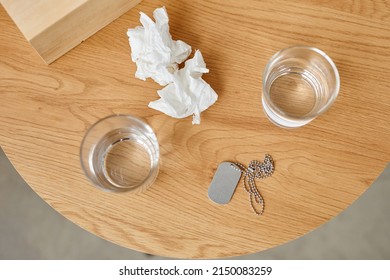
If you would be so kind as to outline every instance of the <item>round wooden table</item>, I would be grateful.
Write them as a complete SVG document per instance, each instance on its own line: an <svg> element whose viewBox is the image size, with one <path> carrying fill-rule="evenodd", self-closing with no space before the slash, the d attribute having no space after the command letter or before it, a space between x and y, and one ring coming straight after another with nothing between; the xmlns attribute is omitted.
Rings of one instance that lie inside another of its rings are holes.
<svg viewBox="0 0 390 280"><path fill-rule="evenodd" d="M253 253L279 245L303 235L334 217L358 198L382 171L390 158L390 11L385 2L377 0L349 1L253 1L144 1L49 66L45 65L25 40L5 11L0 7L1 30L0 51L0 144L15 167L30 186L48 203L65 217L96 235L120 245L147 253L178 258L218 258ZM147 107L148 103L158 98L156 91L162 87L150 80L145 82L134 78L135 66L131 61L126 30L139 25L139 10L149 14L162 4L166 5L170 18L171 33L174 39L181 39L202 52L210 72L204 77L219 95L218 102L203 113L200 125L191 125L191 118L174 119ZM161 161L159 176L152 188L141 194L107 193L93 187L82 172L79 161L80 142L87 129L100 118L116 113L129 114L143 118L153 127L159 140ZM261 108L262 71L271 55L283 48L296 44L314 46L325 51L337 64L341 78L341 89L339 97L329 111L303 128L289 130L279 128L269 122ZM254 159L262 160L265 153L273 155L276 170L273 176L257 183L267 204L263 216L255 216L249 207L247 194L240 184L229 204L221 206L210 201L206 193L219 163L226 161L238 161L245 164Z"/></svg>

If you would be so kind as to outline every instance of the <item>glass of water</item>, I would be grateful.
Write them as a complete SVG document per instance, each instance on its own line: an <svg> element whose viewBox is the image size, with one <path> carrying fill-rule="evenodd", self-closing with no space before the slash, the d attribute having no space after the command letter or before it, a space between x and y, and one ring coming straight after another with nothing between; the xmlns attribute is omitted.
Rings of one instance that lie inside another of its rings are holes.
<svg viewBox="0 0 390 280"><path fill-rule="evenodd" d="M133 116L127 115L113 115L100 120L89 128L82 142L80 150L80 158L82 167L86 175L95 186L107 191L120 192L128 191L133 192L140 192L145 190L152 185L158 175L159 163L159 147L157 139L153 131L150 126L141 120Z"/></svg>
<svg viewBox="0 0 390 280"><path fill-rule="evenodd" d="M266 67L263 74L263 89L262 102L264 111L271 122L281 127L288 128L300 127L308 123L327 110L335 100L338 95L340 84L339 74L335 64L324 52L316 48L304 46L293 46L282 50L277 53L271 58Z"/></svg>

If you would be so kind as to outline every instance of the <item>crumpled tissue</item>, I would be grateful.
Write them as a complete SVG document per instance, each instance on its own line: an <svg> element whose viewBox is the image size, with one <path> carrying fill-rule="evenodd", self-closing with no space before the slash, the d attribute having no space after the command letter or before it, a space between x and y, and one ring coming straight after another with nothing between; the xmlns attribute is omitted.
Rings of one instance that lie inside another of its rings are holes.
<svg viewBox="0 0 390 280"><path fill-rule="evenodd" d="M133 61L137 66L136 77L142 80L146 80L146 78L151 78L156 82L164 86L172 81L172 74L178 69L178 65L187 59L191 52L191 46L180 40L174 41L169 32L169 19L165 7L155 9L153 15L156 22L140 11L140 21L143 26L139 26L133 29L129 29L127 33L130 43L132 51L131 56Z"/></svg>
<svg viewBox="0 0 390 280"><path fill-rule="evenodd" d="M208 83L202 79L202 75L209 72L200 51L196 51L193 58L186 61L185 66L180 70L177 65L186 60L191 52L191 47L182 41L174 41L169 33L168 16L165 7L155 9L153 13L156 23L141 11L140 21L142 25L128 31L129 40L132 52L131 54L133 62L138 66L134 77L144 80L149 77L161 85L165 86L162 90L156 91L161 98L149 103L149 107L162 112L174 118L183 118L193 115L192 124L200 124L200 113L208 108L217 101L218 96Z"/></svg>
<svg viewBox="0 0 390 280"><path fill-rule="evenodd" d="M173 82L157 92L161 99L149 103L149 107L160 111L174 118L184 118L193 115L193 124L200 124L200 113L205 110L217 100L218 96L208 83L201 78L203 73L209 73L201 53L198 49L195 53L193 58L186 61L184 67L173 74Z"/></svg>

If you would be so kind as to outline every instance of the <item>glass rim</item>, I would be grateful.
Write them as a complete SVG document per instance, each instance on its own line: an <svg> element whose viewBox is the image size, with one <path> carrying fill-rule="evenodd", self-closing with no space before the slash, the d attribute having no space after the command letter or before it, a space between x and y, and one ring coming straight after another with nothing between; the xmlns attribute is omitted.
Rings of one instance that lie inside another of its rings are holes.
<svg viewBox="0 0 390 280"><path fill-rule="evenodd" d="M285 113L281 111L278 107L274 105L269 95L263 93L268 91L266 89L266 79L270 70L271 65L279 55L286 51L293 49L301 49L311 51L316 53L323 57L330 65L335 77L335 88L331 97L323 107L318 111L314 113L308 115L304 117L300 117L288 116L288 118L293 120L300 121L309 121L323 113L331 106L336 99L339 93L340 87L340 75L335 63L333 61L325 52L318 48L305 45L293 45L282 49L278 51L269 59L263 72L262 79L262 90L263 92L262 96L266 99L267 103L272 105L272 110L276 111L279 117L283 118L287 117Z"/></svg>
<svg viewBox="0 0 390 280"><path fill-rule="evenodd" d="M80 146L79 153L79 158L82 169L84 174L89 181L96 187L104 191L109 192L130 192L135 191L141 188L153 177L155 177L151 179L154 181L159 171L159 165L160 159L159 150L159 146L158 142L154 143L147 136L147 139L155 150L158 156L152 157L149 152L145 149L149 156L151 156L150 163L151 163L151 167L147 176L140 182L129 187L119 186L110 182L111 188L104 187L96 183L92 178L90 169L83 161L83 155L85 154L83 150L86 140L92 131L100 124L104 122L109 119L119 118L123 118L128 119L137 123L143 126L147 129L147 132L152 134L157 140L157 137L150 125L147 122L140 118L132 115L126 114L113 114L102 118L93 123L86 131L84 135Z"/></svg>

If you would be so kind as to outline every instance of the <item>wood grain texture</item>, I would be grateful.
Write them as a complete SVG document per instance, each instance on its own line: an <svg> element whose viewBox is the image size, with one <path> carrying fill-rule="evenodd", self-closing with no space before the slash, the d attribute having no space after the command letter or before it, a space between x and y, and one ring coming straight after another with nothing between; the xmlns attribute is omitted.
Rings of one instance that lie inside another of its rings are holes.
<svg viewBox="0 0 390 280"><path fill-rule="evenodd" d="M45 62L49 64L105 26L139 3L142 0L115 0L111 1L103 0L62 0L58 1L46 0L38 0L34 1L24 0L0 0L0 2L14 21L25 37L35 49Z"/></svg>
<svg viewBox="0 0 390 280"><path fill-rule="evenodd" d="M101 237L127 247L152 254L184 258L216 258L252 253L279 245L309 232L338 214L360 196L380 173L390 159L390 95L390 40L389 9L386 1L375 0L337 1L224 1L220 0L198 1L144 1L48 67L43 64L2 9L0 15L2 29L0 44L0 144L21 175L39 195L55 209L75 223ZM149 102L158 98L156 91L160 86L149 80L145 82L134 78L135 66L131 61L126 29L138 25L139 10L149 14L160 5L165 5L170 16L173 39L181 39L202 52L210 72L204 76L220 96L216 104L203 113L201 125L192 126L191 118L176 120L146 107ZM90 185L82 173L79 162L79 146L86 129L98 119L114 113L131 114L143 118L154 128L160 144L161 160L159 177L151 189L139 195L104 193ZM322 49L335 61L341 76L341 93L331 109L305 127L289 130L278 128L268 121L261 108L261 74L268 60L276 51L294 44L310 45ZM253 159L261 160L266 152L274 157L276 169L274 175L258 183L266 204L264 215L259 218L250 211L247 195L240 185L228 206L218 206L207 198L207 190L218 164L223 161L238 161L246 164Z"/></svg>

